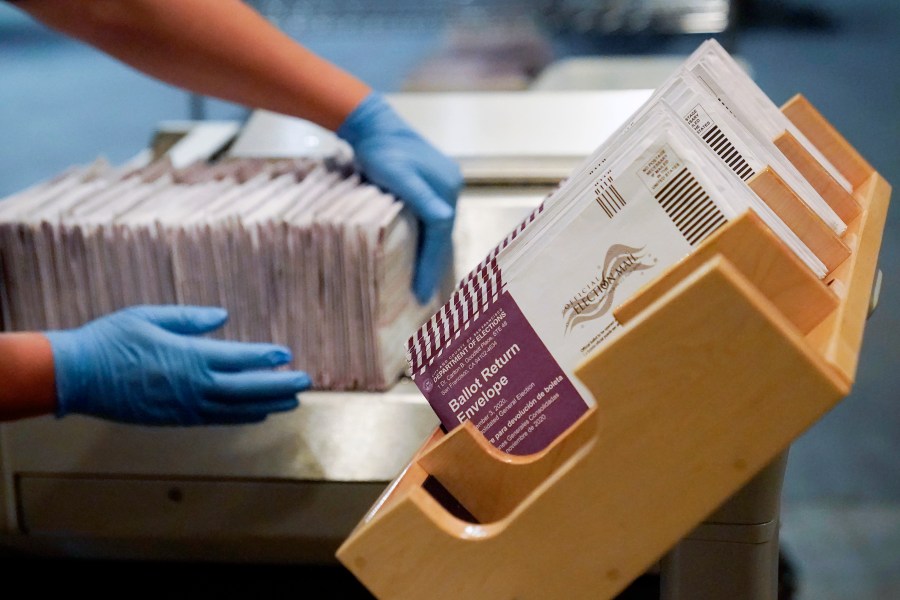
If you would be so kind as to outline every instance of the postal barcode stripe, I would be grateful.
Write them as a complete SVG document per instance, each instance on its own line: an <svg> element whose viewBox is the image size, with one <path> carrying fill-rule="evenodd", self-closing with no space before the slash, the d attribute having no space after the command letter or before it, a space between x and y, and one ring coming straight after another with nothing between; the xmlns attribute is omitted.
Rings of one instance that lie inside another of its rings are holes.
<svg viewBox="0 0 900 600"><path fill-rule="evenodd" d="M724 135L716 129L716 135L708 141L709 146L718 154L728 143L728 142Z"/></svg>
<svg viewBox="0 0 900 600"><path fill-rule="evenodd" d="M740 178L744 180L749 180L755 173L753 169L749 165L745 164L737 172Z"/></svg>
<svg viewBox="0 0 900 600"><path fill-rule="evenodd" d="M674 177L672 181L663 188L656 196L665 210L670 213L676 211L680 206L685 193L690 194L693 182L685 168Z"/></svg>
<svg viewBox="0 0 900 600"><path fill-rule="evenodd" d="M671 218L679 228L692 216L702 203L705 193L703 189L698 184L694 183L687 188L682 194L680 200L669 209Z"/></svg>
<svg viewBox="0 0 900 600"><path fill-rule="evenodd" d="M656 195L658 202L684 237L693 247L716 229L726 222L726 218L685 166Z"/></svg>
<svg viewBox="0 0 900 600"><path fill-rule="evenodd" d="M626 204L625 200L612 183L604 184L595 191L596 196L595 199L610 219L621 210Z"/></svg>
<svg viewBox="0 0 900 600"><path fill-rule="evenodd" d="M702 191L697 183L689 178L685 178L676 189L674 189L662 203L663 208L669 212L674 219L686 208L695 197L698 191Z"/></svg>
<svg viewBox="0 0 900 600"><path fill-rule="evenodd" d="M711 203L702 207L698 211L696 218L692 219L690 226L685 231L686 236L692 244L698 239L711 223L721 214L715 206Z"/></svg>
<svg viewBox="0 0 900 600"><path fill-rule="evenodd" d="M724 224L727 220L718 208L712 205L704 221L696 226L691 234L688 241L691 245L695 245L704 239L710 234Z"/></svg>
<svg viewBox="0 0 900 600"><path fill-rule="evenodd" d="M742 160L740 154L731 145L730 150L726 148L723 152L722 157L726 164L733 169L738 160Z"/></svg>
<svg viewBox="0 0 900 600"><path fill-rule="evenodd" d="M657 192L656 196L658 199L662 196L667 195L676 187L683 183L683 178L687 169L683 167L682 171L680 171L668 182Z"/></svg>
<svg viewBox="0 0 900 600"><path fill-rule="evenodd" d="M726 223L727 219L717 209L715 214L711 215L709 220L705 226L697 232L693 239L692 245L698 243L710 235Z"/></svg>
<svg viewBox="0 0 900 600"><path fill-rule="evenodd" d="M715 124L711 129L701 137L727 165L743 180L747 180L755 174L754 170L749 166L744 158Z"/></svg>
<svg viewBox="0 0 900 600"><path fill-rule="evenodd" d="M678 220L673 219L673 222L686 238L693 229L706 215L707 204L705 195L701 194L691 206L689 210L684 213Z"/></svg>
<svg viewBox="0 0 900 600"><path fill-rule="evenodd" d="M728 148L733 148L726 137L716 125L710 132L714 134L707 140L708 145L718 154L722 156L722 150Z"/></svg>

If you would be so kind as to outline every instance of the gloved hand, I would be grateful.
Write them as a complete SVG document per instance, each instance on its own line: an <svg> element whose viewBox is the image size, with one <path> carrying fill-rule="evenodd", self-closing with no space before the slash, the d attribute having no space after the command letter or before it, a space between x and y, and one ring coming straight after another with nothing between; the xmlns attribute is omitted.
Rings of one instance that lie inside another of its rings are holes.
<svg viewBox="0 0 900 600"><path fill-rule="evenodd" d="M452 234L457 197L464 181L457 164L431 145L405 123L377 92L371 92L351 113L337 131L337 135L347 141L354 150L355 158L361 170L371 182L398 197L419 218L420 226L413 289L420 303L425 304L433 295L452 261Z"/></svg>
<svg viewBox="0 0 900 600"><path fill-rule="evenodd" d="M227 320L227 312L222 308L182 306L139 306L122 310L92 321L78 329L46 331L53 353L57 392L57 416L75 413L94 416L117 422L150 425L178 425L231 424L261 422L269 413L292 410L299 405L296 394L312 386L307 373L270 370L291 361L288 348L270 344L241 343L207 338L198 335L218 329Z"/></svg>

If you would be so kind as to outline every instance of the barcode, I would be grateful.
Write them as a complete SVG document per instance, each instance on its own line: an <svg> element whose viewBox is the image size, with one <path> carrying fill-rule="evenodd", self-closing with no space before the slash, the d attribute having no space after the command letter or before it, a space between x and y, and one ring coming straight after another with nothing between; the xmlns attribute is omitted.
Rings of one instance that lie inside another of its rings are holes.
<svg viewBox="0 0 900 600"><path fill-rule="evenodd" d="M704 140L710 147L744 182L754 175L754 171L717 126L714 126L702 136Z"/></svg>
<svg viewBox="0 0 900 600"><path fill-rule="evenodd" d="M616 189L612 182L612 179L607 176L605 181L598 183L594 189L595 199L610 219L621 210L626 204L625 200Z"/></svg>
<svg viewBox="0 0 900 600"><path fill-rule="evenodd" d="M696 180L687 168L682 168L656 195L658 202L691 246L697 244L727 221L725 217Z"/></svg>

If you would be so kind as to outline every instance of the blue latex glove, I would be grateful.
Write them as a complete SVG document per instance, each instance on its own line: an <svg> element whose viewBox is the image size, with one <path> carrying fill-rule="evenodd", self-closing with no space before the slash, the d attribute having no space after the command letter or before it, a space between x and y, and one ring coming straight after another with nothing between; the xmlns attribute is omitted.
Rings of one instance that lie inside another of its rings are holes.
<svg viewBox="0 0 900 600"><path fill-rule="evenodd" d="M299 405L296 394L312 386L308 375L302 372L275 371L271 369L291 361L290 350L278 345L232 342L199 336L221 327L227 319L227 312L222 308L182 306L138 306L119 311L93 321L77 329L45 332L52 346L57 390L57 417L77 412L119 422L149 425L178 425L231 424L261 422L269 413L291 410Z"/></svg>
<svg viewBox="0 0 900 600"><path fill-rule="evenodd" d="M353 149L356 161L364 175L373 183L402 200L419 219L420 225L413 289L419 302L424 304L432 297L452 261L452 231L454 223L456 202L463 180L458 165L431 145L405 123L377 92L371 92L351 113L337 131L338 136L347 141Z"/></svg>

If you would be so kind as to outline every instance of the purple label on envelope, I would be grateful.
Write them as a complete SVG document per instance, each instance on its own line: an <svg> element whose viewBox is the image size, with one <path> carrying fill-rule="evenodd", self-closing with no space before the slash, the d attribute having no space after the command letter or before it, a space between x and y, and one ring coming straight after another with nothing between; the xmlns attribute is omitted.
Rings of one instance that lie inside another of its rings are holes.
<svg viewBox="0 0 900 600"><path fill-rule="evenodd" d="M499 298L466 327L459 336L451 340L436 359L415 377L415 382L427 399L445 427L450 430L470 419L493 445L510 454L530 454L543 449L572 424L588 409L586 403L547 349L508 292L503 292Z"/></svg>

